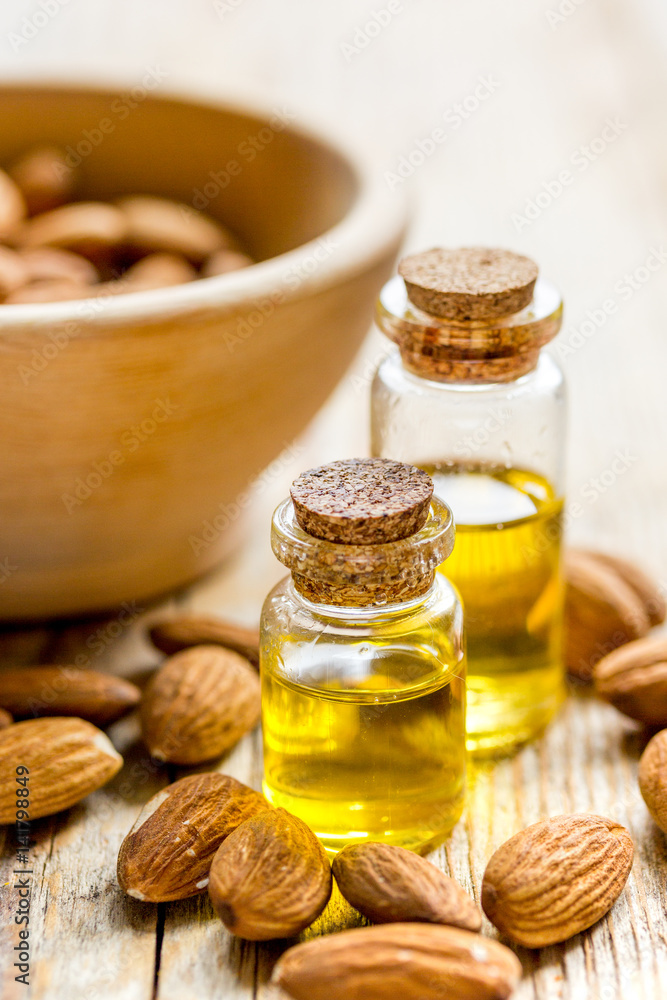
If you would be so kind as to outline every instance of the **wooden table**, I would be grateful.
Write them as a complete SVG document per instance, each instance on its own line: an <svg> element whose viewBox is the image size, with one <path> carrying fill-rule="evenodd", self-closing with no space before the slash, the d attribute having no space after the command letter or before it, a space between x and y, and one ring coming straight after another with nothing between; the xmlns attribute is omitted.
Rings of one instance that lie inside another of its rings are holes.
<svg viewBox="0 0 667 1000"><path fill-rule="evenodd" d="M290 108L311 112L385 148L389 184L401 161L440 127L446 136L406 181L419 197L409 247L482 243L513 246L536 257L567 295L567 324L555 349L571 385L568 531L571 539L637 557L667 585L667 464L664 459L667 424L665 309L667 174L664 132L666 22L659 0L600 0L443 4L404 0L380 33L366 27L382 3L245 0L164 0L158 5L103 0L63 6L26 44L11 42L27 15L23 5L7 4L0 14L0 38L5 38L4 76L119 77L131 85L155 62L167 71L167 85L230 94L255 90ZM3 998L106 1000L211 1000L270 996L265 981L280 947L245 944L230 938L213 917L205 897L155 908L124 897L114 882L117 848L147 797L178 774L152 766L141 747L134 718L112 726L111 737L126 756L126 768L109 786L65 814L35 823L32 986L14 983L15 892L5 885L0 896L0 972ZM606 920L563 946L520 954L526 972L516 1000L655 1000L667 985L666 843L650 821L636 786L636 764L645 739L636 727L583 692L577 692L542 741L509 760L473 771L466 814L449 843L432 858L478 897L485 861L505 837L538 818L568 811L597 811L628 825L636 844L636 861L627 888ZM253 622L264 595L281 573L268 548L269 515L296 473L314 463L365 452L368 376L386 344L373 333L349 376L277 471L259 481L244 549L217 574L157 609L144 609L129 628L112 619L80 626L49 626L1 635L1 663L66 662L83 650L94 667L134 676L159 661L144 638L145 624L181 606ZM260 742L256 733L241 743L219 768L258 787L261 773ZM321 923L341 925L354 917L336 904ZM10 872L14 849L8 842L1 874Z"/></svg>

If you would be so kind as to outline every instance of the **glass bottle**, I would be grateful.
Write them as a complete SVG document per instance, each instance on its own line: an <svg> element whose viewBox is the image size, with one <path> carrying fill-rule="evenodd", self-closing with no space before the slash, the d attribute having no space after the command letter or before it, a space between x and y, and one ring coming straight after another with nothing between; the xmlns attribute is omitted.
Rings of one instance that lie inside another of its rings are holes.
<svg viewBox="0 0 667 1000"><path fill-rule="evenodd" d="M506 251L427 251L400 263L407 279L397 276L382 289L377 308L377 325L399 346L379 366L372 388L372 454L414 463L433 476L436 491L453 510L457 531L456 549L442 570L462 595L467 637L467 717L468 749L481 755L510 749L539 735L563 700L561 530L563 499L565 394L563 377L556 363L540 349L558 333L562 320L562 300L555 287L540 278L532 261Z"/></svg>
<svg viewBox="0 0 667 1000"><path fill-rule="evenodd" d="M288 498L276 510L271 528L274 555L292 571L267 597L262 613L260 647L265 790L268 800L304 819L329 850L335 852L350 842L373 839L423 852L444 840L460 816L464 793L465 757L465 687L461 605L453 588L436 569L450 554L455 537L450 509L434 496L431 480L416 469L409 470L429 484L423 524L402 522L402 531L387 508L382 518L368 515L368 477L382 485L381 506L398 495L386 473L407 468L400 463L352 460L326 466L305 475L325 477L327 485L317 495L326 505L342 496L347 515L356 519L349 531L339 523L322 532L299 504ZM292 497L304 479L300 476L292 488Z"/></svg>

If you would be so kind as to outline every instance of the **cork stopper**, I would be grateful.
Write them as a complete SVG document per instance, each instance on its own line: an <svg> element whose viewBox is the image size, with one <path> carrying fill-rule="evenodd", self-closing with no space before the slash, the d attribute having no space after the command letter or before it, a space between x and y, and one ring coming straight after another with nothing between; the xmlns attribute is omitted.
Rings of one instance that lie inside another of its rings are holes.
<svg viewBox="0 0 667 1000"><path fill-rule="evenodd" d="M436 569L450 554L454 545L455 531L451 510L438 498L433 496L427 522L415 534L392 542L354 545L337 543L317 538L305 532L298 523L291 498L280 504L273 516L271 539L274 554L291 572L294 586L301 596L316 604L352 608L381 607L410 600L427 593L433 583Z"/></svg>
<svg viewBox="0 0 667 1000"><path fill-rule="evenodd" d="M351 545L372 545L396 541L417 533L426 523L434 487L428 474L413 466L387 459L374 458L339 461L307 471L295 480L290 491L298 524L308 535L338 544Z"/></svg>
<svg viewBox="0 0 667 1000"><path fill-rule="evenodd" d="M415 374L435 381L480 384L512 381L534 370L542 347L556 336L561 326L563 307L561 296L553 285L537 276L537 266L526 257L504 250L465 248L461 250L435 249L403 259L399 267L399 274L385 285L378 300L376 317L379 328L399 346L403 367Z"/></svg>
<svg viewBox="0 0 667 1000"><path fill-rule="evenodd" d="M538 274L538 267L531 259L509 250L474 247L455 249L436 248L404 258L399 265L399 273L405 282L409 299L418 308L431 315L459 322L467 320L488 320L518 312L530 304Z"/></svg>

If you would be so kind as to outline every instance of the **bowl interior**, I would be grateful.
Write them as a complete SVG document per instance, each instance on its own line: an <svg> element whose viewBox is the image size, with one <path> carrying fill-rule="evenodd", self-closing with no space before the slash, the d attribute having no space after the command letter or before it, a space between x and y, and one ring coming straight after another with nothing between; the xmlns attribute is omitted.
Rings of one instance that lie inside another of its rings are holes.
<svg viewBox="0 0 667 1000"><path fill-rule="evenodd" d="M265 116L227 107L153 95L147 79L146 85L123 91L15 86L0 86L0 165L8 163L32 144L53 143L66 149L72 165L80 167L83 180L76 197L105 199L127 193L150 193L172 197L215 216L235 231L257 260L270 258L312 240L341 221L355 201L360 182L351 164L331 146L291 126L294 116L287 108L277 107Z"/></svg>

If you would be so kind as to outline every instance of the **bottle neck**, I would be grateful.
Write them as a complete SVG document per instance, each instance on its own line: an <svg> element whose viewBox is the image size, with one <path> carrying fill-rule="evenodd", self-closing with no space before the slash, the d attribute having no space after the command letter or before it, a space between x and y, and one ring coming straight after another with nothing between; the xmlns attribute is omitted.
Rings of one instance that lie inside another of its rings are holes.
<svg viewBox="0 0 667 1000"><path fill-rule="evenodd" d="M362 582L355 576L343 582L339 581L332 583L319 577L308 576L292 572L292 580L294 588L301 597L314 604L340 608L362 608L385 607L419 599L429 592L433 585L435 574L433 570L420 570L419 565L411 572L411 567L406 566L400 576L394 579L382 576Z"/></svg>
<svg viewBox="0 0 667 1000"><path fill-rule="evenodd" d="M314 600L298 587L293 574L289 584L294 599L301 602L312 612L319 616L338 621L349 622L350 619L357 620L362 623L371 620L402 617L404 615L411 615L424 606L436 595L439 578L434 573L430 585L423 593L399 600L388 600L384 602L340 604L336 601L332 603L322 600Z"/></svg>
<svg viewBox="0 0 667 1000"><path fill-rule="evenodd" d="M398 345L404 367L415 375L435 381L472 384L504 383L513 381L533 371L538 363L541 348L557 334L562 322L562 301L556 289L547 282L538 280L532 302L520 312L488 321L454 321L440 318L420 311L408 299L404 283L400 278L394 278L383 287L377 306L376 318L379 328Z"/></svg>

